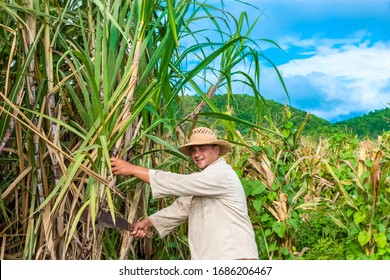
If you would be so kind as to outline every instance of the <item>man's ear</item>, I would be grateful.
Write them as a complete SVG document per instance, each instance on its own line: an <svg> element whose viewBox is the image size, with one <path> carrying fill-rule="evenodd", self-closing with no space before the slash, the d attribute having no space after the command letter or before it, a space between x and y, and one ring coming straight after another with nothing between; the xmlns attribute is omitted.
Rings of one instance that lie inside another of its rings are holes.
<svg viewBox="0 0 390 280"><path fill-rule="evenodd" d="M217 149L218 155L220 155L221 147L219 145L215 145L214 148Z"/></svg>

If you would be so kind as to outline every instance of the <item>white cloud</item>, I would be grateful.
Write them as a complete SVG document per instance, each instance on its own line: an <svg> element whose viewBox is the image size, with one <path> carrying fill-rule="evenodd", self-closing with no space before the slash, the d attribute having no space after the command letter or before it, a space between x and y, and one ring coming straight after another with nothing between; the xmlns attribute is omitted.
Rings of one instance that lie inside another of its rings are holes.
<svg viewBox="0 0 390 280"><path fill-rule="evenodd" d="M313 45L322 47L316 48L316 54L308 58L298 59L278 67L288 87L293 86L289 89L292 101L295 99L300 100L309 93L302 92L302 88L297 92L297 87L294 83L295 79L306 79L306 84L311 85L311 90L316 89L313 93L322 101L311 107L311 103L307 101L307 107L304 109L328 120L336 120L338 115L348 115L355 112L366 113L373 110L386 107L390 101L390 92L388 86L390 78L390 46L388 43L380 42L371 45L364 43L357 45L346 44L337 48L323 42L317 42Z"/></svg>
<svg viewBox="0 0 390 280"><path fill-rule="evenodd" d="M337 46L365 45L369 44L369 41L361 41L365 38L369 38L370 34L367 30L360 30L346 38L322 38L320 34L313 34L313 37L309 38L302 39L299 34L295 33L296 34L283 35L278 39L278 43L284 51L288 52L292 47L297 47L302 49L301 54L312 55L319 53L324 55L328 52L334 52L334 48Z"/></svg>

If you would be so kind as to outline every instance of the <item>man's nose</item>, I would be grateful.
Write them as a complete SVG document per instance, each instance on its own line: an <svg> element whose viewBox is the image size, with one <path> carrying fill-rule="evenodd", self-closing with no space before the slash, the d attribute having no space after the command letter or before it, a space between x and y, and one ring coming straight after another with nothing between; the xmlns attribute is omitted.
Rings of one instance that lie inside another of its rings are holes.
<svg viewBox="0 0 390 280"><path fill-rule="evenodd" d="M198 157L200 154L200 150L196 149L193 151L193 155L196 157Z"/></svg>

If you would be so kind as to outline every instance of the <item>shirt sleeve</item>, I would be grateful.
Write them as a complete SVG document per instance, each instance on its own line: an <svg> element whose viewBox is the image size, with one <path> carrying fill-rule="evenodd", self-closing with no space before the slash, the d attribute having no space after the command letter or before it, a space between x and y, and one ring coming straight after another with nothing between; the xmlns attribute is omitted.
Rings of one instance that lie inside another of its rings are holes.
<svg viewBox="0 0 390 280"><path fill-rule="evenodd" d="M188 219L189 214L191 206L192 197L179 197L169 206L149 216L149 219L161 237L163 237L170 233L174 228L183 223Z"/></svg>
<svg viewBox="0 0 390 280"><path fill-rule="evenodd" d="M232 169L227 168L227 165L217 164L200 172L189 174L180 174L157 170L149 170L150 185L152 190L153 197L156 198L164 197L170 195L182 197L183 196L196 196L217 197L226 196L226 187L231 184L232 176Z"/></svg>

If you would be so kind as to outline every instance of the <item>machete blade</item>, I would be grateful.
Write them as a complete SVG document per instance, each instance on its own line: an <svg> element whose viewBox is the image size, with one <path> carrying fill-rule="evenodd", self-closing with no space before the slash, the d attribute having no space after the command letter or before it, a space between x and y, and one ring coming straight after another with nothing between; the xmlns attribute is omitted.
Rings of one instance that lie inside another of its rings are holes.
<svg viewBox="0 0 390 280"><path fill-rule="evenodd" d="M102 211L99 216L97 220L97 226L103 228L113 228L117 229L130 231L132 229L132 225L126 220L122 218L115 216L115 223L111 215L111 213Z"/></svg>

